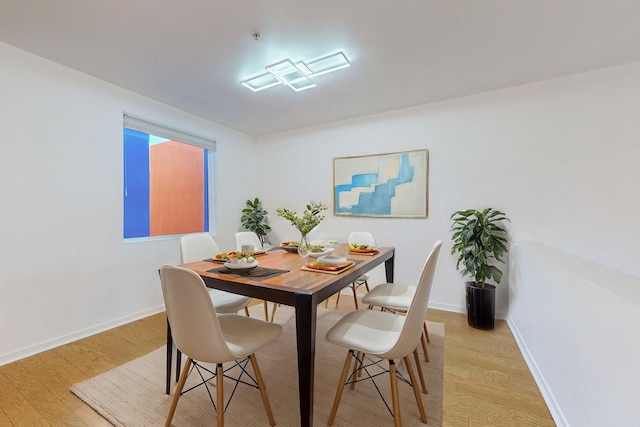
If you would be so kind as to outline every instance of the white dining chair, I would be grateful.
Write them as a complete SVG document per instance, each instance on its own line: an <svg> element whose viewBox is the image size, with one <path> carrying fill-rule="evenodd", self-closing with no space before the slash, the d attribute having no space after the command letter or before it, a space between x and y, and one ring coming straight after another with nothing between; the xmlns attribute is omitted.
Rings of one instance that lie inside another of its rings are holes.
<svg viewBox="0 0 640 427"><path fill-rule="evenodd" d="M348 237L348 244L351 245L351 244L366 245L370 247L375 247L376 243L373 235L369 232L351 232ZM352 283L349 286L353 293L355 308L359 310L359 306L357 298L357 290L360 286L364 285L368 293L370 291L368 282L369 276L368 274L364 274L358 278ZM338 293L336 303L338 307L340 298L340 293Z"/></svg>
<svg viewBox="0 0 640 427"><path fill-rule="evenodd" d="M254 251L263 249L262 243L261 243L259 238L255 232L246 231L244 232L239 232L235 233L236 247L236 251L241 251L243 245L251 245L254 249Z"/></svg>
<svg viewBox="0 0 640 427"><path fill-rule="evenodd" d="M416 285L399 283L385 283L377 285L363 297L361 302L370 308L379 307L383 310L395 312L406 312L411 302L416 291ZM423 351L426 361L429 361L429 357L427 343L430 342L428 330L425 320L423 327L423 333L420 340ZM421 376L421 381L423 385L423 390L426 394L426 388Z"/></svg>
<svg viewBox="0 0 640 427"><path fill-rule="evenodd" d="M162 289L167 317L174 341L179 350L188 356L176 387L165 425L169 427L176 410L178 402L192 365L204 381L199 385L204 385L217 411L217 427L223 427L225 406L223 380L231 375L228 370L223 368L223 363L233 362L240 367L240 374L236 381L259 389L270 425L274 426L275 422L255 353L277 339L282 334L282 326L257 319L231 314L218 314L201 277L192 270L166 265L160 271ZM216 402L214 403L207 383L215 378ZM210 363L216 365L215 373L206 369L199 363ZM250 360L255 379L245 369Z"/></svg>
<svg viewBox="0 0 640 427"><path fill-rule="evenodd" d="M235 232L236 250L241 251L243 245L251 245L254 251L261 250L263 249L262 243L261 243L259 238L255 232L247 231L243 232ZM265 320L269 321L268 305L267 301L263 301L264 306L264 310ZM277 305L275 302L272 309L271 322L273 322L275 316Z"/></svg>
<svg viewBox="0 0 640 427"><path fill-rule="evenodd" d="M207 233L192 233L181 236L180 241L181 264L200 261L211 258L216 254L220 252L219 248L213 237ZM209 289L209 293L212 299L218 313L235 313L244 308L246 316L249 316L248 306L252 298L215 289Z"/></svg>
<svg viewBox="0 0 640 427"><path fill-rule="evenodd" d="M421 336L438 257L442 242L438 240L427 258L417 288L407 312L405 316L385 311L358 310L347 313L326 333L327 341L349 349L345 361L328 423L329 426L333 425L348 376L351 359L355 357L354 368L349 380L353 390L359 372L363 370L368 373L367 365L363 364L365 355L388 360L391 388L394 425L398 427L402 425L399 403L396 366L396 358L404 361L420 414L421 422L428 422L409 356L416 353L416 344ZM370 374L366 379L376 380Z"/></svg>

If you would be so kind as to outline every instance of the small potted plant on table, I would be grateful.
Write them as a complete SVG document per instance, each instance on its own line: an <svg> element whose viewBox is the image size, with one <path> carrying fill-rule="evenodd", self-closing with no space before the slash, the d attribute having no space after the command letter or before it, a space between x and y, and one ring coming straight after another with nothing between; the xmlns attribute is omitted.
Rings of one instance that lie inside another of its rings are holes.
<svg viewBox="0 0 640 427"><path fill-rule="evenodd" d="M466 282L466 300L468 324L473 327L479 329L489 330L494 328L495 314L495 285L488 283L491 279L498 285L502 278L502 271L493 263L497 262L504 263L503 258L508 252L507 244L508 242L506 229L501 226L500 222L508 219L503 212L490 208L481 211L473 209L469 209L455 212L452 216L453 246L450 254L458 255L456 269L460 271L462 275L471 277L473 281Z"/></svg>

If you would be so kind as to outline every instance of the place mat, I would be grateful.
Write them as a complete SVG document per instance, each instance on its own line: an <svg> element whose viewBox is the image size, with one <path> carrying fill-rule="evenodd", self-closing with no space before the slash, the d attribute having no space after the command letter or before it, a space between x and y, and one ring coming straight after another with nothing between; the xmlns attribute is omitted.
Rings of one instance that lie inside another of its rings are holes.
<svg viewBox="0 0 640 427"><path fill-rule="evenodd" d="M229 269L225 267L221 267L208 270L206 272L215 273L229 275L234 276L249 277L257 281L261 281L273 277L289 272L289 270L273 269L259 266L255 268L250 270L237 270Z"/></svg>

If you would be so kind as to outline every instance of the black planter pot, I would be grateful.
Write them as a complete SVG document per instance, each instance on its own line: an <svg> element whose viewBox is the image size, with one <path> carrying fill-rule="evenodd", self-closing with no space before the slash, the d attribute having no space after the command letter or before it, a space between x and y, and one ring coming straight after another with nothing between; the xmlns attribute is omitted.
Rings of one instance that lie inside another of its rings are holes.
<svg viewBox="0 0 640 427"><path fill-rule="evenodd" d="M469 326L477 329L486 330L490 330L494 329L495 311L495 292L496 286L487 284L482 288L478 287L476 282L466 282L466 301L468 321Z"/></svg>

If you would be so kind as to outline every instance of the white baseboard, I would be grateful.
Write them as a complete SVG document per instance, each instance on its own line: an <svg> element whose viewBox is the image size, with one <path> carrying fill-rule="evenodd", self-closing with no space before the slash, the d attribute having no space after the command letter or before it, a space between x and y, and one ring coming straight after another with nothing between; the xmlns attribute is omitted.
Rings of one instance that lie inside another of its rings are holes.
<svg viewBox="0 0 640 427"><path fill-rule="evenodd" d="M31 346L12 352L0 356L0 366L25 358L80 339L138 320L164 311L164 305L146 310L116 319L62 336Z"/></svg>
<svg viewBox="0 0 640 427"><path fill-rule="evenodd" d="M569 425L555 399L555 398L536 363L528 349L516 325L507 318L507 322L526 363L539 389L555 423L559 427L568 427Z"/></svg>
<svg viewBox="0 0 640 427"><path fill-rule="evenodd" d="M466 307L447 304L429 302L429 308L445 311L463 314L466 315ZM498 319L505 320L507 319L507 313L501 312L496 312L495 316L497 320Z"/></svg>

